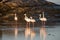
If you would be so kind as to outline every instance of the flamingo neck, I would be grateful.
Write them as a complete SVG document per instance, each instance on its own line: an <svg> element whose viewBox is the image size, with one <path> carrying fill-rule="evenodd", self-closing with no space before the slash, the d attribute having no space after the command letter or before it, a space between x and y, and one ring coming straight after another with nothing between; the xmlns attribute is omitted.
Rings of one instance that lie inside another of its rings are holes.
<svg viewBox="0 0 60 40"><path fill-rule="evenodd" d="M24 13L25 19L27 17L26 13L25 15Z"/></svg>
<svg viewBox="0 0 60 40"><path fill-rule="evenodd" d="M32 19L32 17L29 18Z"/></svg>
<svg viewBox="0 0 60 40"><path fill-rule="evenodd" d="M40 17L41 19L41 14L39 15Z"/></svg>

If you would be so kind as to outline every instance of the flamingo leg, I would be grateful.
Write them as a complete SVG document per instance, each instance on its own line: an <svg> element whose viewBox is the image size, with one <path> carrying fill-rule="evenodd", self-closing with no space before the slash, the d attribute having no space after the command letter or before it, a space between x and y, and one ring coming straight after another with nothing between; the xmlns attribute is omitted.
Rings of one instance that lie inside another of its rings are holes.
<svg viewBox="0 0 60 40"><path fill-rule="evenodd" d="M46 32L44 28L43 35L43 40L46 40Z"/></svg>
<svg viewBox="0 0 60 40"><path fill-rule="evenodd" d="M40 30L40 38L42 38L42 40L46 40L46 33L45 24L43 24L41 29ZM46 22L41 22L44 23Z"/></svg>
<svg viewBox="0 0 60 40"><path fill-rule="evenodd" d="M29 23L29 29L30 27L30 21Z"/></svg>
<svg viewBox="0 0 60 40"><path fill-rule="evenodd" d="M26 24L26 27L28 27L28 21Z"/></svg>
<svg viewBox="0 0 60 40"><path fill-rule="evenodd" d="M42 20L42 24L43 26L43 22Z"/></svg>
<svg viewBox="0 0 60 40"><path fill-rule="evenodd" d="M43 23L45 26L45 21Z"/></svg>
<svg viewBox="0 0 60 40"><path fill-rule="evenodd" d="M45 33L43 38L45 39L42 40L46 40L46 33Z"/></svg>
<svg viewBox="0 0 60 40"><path fill-rule="evenodd" d="M29 25L29 22L27 22L26 26L28 29Z"/></svg>
<svg viewBox="0 0 60 40"><path fill-rule="evenodd" d="M16 29L17 27L17 20L16 22Z"/></svg>

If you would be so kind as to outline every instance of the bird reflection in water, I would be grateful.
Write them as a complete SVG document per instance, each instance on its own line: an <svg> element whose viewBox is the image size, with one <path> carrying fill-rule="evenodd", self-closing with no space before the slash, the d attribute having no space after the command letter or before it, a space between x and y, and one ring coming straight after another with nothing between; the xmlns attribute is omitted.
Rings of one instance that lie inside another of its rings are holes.
<svg viewBox="0 0 60 40"><path fill-rule="evenodd" d="M26 27L30 27L30 18L28 18L26 14L23 15L25 16L24 19L27 23L26 26Z"/></svg>
<svg viewBox="0 0 60 40"><path fill-rule="evenodd" d="M30 28L26 28L25 31L25 36L26 40L28 40L28 38L30 35L31 29Z"/></svg>
<svg viewBox="0 0 60 40"><path fill-rule="evenodd" d="M45 28L45 21L44 24L42 24L42 27L40 28L40 38L41 40L46 40L46 34L48 34L46 33L46 28ZM41 38L42 38L42 39Z"/></svg>
<svg viewBox="0 0 60 40"><path fill-rule="evenodd" d="M30 25L29 27L27 23L26 25L25 32L25 36L26 40L28 40L29 35L31 38L31 40L33 40L34 36L35 38L35 33L32 29L31 31ZM31 18L30 21L32 21Z"/></svg>
<svg viewBox="0 0 60 40"><path fill-rule="evenodd" d="M28 38L30 35L31 31L30 26L29 27L27 23L26 25L25 32L25 39L28 40Z"/></svg>
<svg viewBox="0 0 60 40"><path fill-rule="evenodd" d="M30 29L31 28L26 28L25 31L25 36L26 40L28 40L29 35L31 38L31 40L33 40L33 39L35 36L35 32Z"/></svg>
<svg viewBox="0 0 60 40"><path fill-rule="evenodd" d="M16 27L15 29L15 39L17 37L18 33L18 29Z"/></svg>
<svg viewBox="0 0 60 40"><path fill-rule="evenodd" d="M35 32L33 31L31 31L31 40L33 40L35 36Z"/></svg>

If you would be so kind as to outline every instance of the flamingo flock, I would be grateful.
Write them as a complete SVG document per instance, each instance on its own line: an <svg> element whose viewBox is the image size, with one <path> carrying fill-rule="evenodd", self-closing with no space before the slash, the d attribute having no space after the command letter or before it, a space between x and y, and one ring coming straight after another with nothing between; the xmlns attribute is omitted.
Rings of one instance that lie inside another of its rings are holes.
<svg viewBox="0 0 60 40"><path fill-rule="evenodd" d="M36 20L31 17L29 19L26 14L24 14L25 17L24 18L25 21L27 22L27 24L29 24L30 27L30 22L32 22L33 23L33 27L34 27L34 22L36 22ZM47 18L44 16L44 12L42 12L42 15L41 14L39 15L39 19L41 22L45 24L46 21L47 21ZM42 17L41 17L42 16Z"/></svg>

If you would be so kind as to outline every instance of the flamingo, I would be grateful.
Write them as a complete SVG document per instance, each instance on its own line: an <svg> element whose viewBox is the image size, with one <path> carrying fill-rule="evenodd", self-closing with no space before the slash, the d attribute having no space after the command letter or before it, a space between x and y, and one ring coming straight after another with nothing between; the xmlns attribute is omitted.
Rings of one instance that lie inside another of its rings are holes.
<svg viewBox="0 0 60 40"><path fill-rule="evenodd" d="M25 18L24 18L28 25L29 28L30 26L30 18L27 17L26 14L24 14Z"/></svg>
<svg viewBox="0 0 60 40"><path fill-rule="evenodd" d="M17 14L15 12L14 16L15 15L14 19L16 23L16 27L17 27L17 23L18 17L17 19Z"/></svg>
<svg viewBox="0 0 60 40"><path fill-rule="evenodd" d="M15 15L14 20L17 21L18 20L17 17L16 12Z"/></svg>
<svg viewBox="0 0 60 40"><path fill-rule="evenodd" d="M39 15L40 17L39 19L42 21L47 21L47 18L44 17L44 11L43 13L43 17L41 19L41 14Z"/></svg>
<svg viewBox="0 0 60 40"><path fill-rule="evenodd" d="M47 20L48 19L44 17L44 13L43 11L43 16L42 18L40 13L39 17L40 16L39 18L42 22L46 22ZM44 23L44 24L45 24L46 23Z"/></svg>

